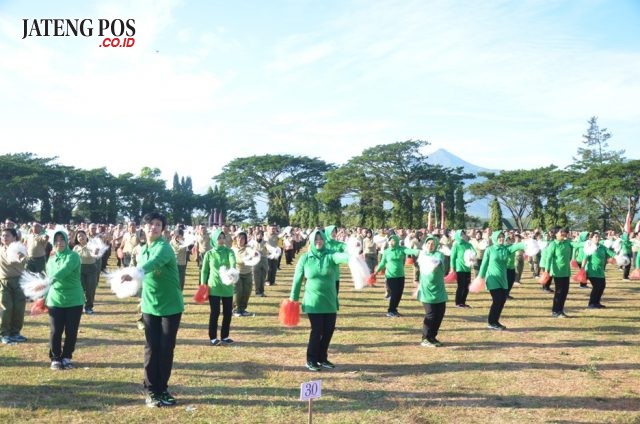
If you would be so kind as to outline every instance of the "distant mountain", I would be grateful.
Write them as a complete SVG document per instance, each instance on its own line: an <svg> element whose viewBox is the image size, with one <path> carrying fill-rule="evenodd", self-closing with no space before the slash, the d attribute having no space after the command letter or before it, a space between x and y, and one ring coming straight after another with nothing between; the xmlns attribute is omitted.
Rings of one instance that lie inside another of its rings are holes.
<svg viewBox="0 0 640 424"><path fill-rule="evenodd" d="M481 167L470 163L451 153L445 149L439 149L428 155L427 162L434 165L440 165L444 167L454 168L462 166L465 172L470 173L477 174L481 172L498 172L500 171Z"/></svg>
<svg viewBox="0 0 640 424"><path fill-rule="evenodd" d="M450 168L462 167L465 173L477 174L481 172L499 172L499 170L494 170L475 165L470 163L451 153L445 149L439 149L428 155L427 162L433 165L439 165ZM488 219L489 203L488 199L480 199L467 204L467 214L485 219ZM465 181L465 187L473 183L480 182L485 179L482 177L477 177L477 178ZM470 195L466 195L465 198L470 198Z"/></svg>

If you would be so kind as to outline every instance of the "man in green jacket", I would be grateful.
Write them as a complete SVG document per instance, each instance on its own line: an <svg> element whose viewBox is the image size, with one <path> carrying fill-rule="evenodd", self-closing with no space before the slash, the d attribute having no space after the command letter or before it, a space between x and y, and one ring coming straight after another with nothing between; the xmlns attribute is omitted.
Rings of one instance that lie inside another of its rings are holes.
<svg viewBox="0 0 640 424"><path fill-rule="evenodd" d="M471 281L471 269L475 264L476 253L474 247L468 242L469 238L464 230L457 230L454 234L454 242L451 249L450 262L450 268L454 270L457 275L457 287L455 299L455 305L459 308L468 308L471 307L465 303L469 292L469 285Z"/></svg>

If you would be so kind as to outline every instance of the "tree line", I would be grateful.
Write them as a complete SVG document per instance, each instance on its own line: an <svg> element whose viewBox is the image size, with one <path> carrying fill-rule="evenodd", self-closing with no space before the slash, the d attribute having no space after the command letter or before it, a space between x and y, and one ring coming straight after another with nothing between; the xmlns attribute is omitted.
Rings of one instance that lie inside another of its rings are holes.
<svg viewBox="0 0 640 424"><path fill-rule="evenodd" d="M308 227L323 223L376 228L390 226L417 228L425 226L430 212L436 226L439 222L440 204L444 204L446 228L461 228L481 223L466 213L466 204L474 198L491 199L489 222L484 224L494 228L503 228L503 210L518 229L570 226L593 230L623 227L628 212L632 218L638 211L638 198L640 187L640 161L624 158L624 151L609 150L608 141L612 134L598 126L597 118L593 116L572 164L564 170L551 165L529 170L513 170L479 174L481 179L468 185L477 175L465 173L461 167L451 168L430 164L421 150L430 143L420 140L410 140L370 147L340 166L315 158L287 155L257 155L233 159L213 178L214 183L203 196L193 193L191 177L175 175L170 189L160 177L160 169L143 167L138 175L127 173L115 176L101 168L88 170L57 164L54 158L42 158L29 153L0 155L0 215L22 221L64 222L86 220L97 222L115 222L122 219L138 220L147 212L160 209L167 212L172 222L188 224L206 222L211 210L221 211L229 222L265 222ZM266 203L267 209L264 218L258 215L258 202Z"/></svg>

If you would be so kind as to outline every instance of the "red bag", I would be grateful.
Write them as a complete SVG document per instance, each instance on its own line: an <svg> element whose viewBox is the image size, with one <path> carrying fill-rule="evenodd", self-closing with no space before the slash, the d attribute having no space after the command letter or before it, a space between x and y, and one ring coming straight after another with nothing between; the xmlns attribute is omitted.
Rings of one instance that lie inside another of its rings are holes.
<svg viewBox="0 0 640 424"><path fill-rule="evenodd" d="M296 301L292 301L289 299L284 299L281 303L279 311L279 320L282 325L289 327L293 327L298 325L300 317L300 303Z"/></svg>
<svg viewBox="0 0 640 424"><path fill-rule="evenodd" d="M33 302L30 313L32 317L40 314L45 313L49 310L46 306L44 298L40 298Z"/></svg>
<svg viewBox="0 0 640 424"><path fill-rule="evenodd" d="M469 286L469 291L472 293L480 293L486 286L486 281L485 279L480 277L476 277L471 283Z"/></svg>
<svg viewBox="0 0 640 424"><path fill-rule="evenodd" d="M635 280L639 280L640 278L640 268L636 268L638 269L635 269L630 273L629 278Z"/></svg>
<svg viewBox="0 0 640 424"><path fill-rule="evenodd" d="M193 298L194 302L201 304L203 303L207 303L208 302L209 294L209 286L205 284L201 284L203 285L199 285L198 289L195 294Z"/></svg>
<svg viewBox="0 0 640 424"><path fill-rule="evenodd" d="M572 278L573 281L582 284L587 283L587 279L586 270L584 269L580 269Z"/></svg>
<svg viewBox="0 0 640 424"><path fill-rule="evenodd" d="M373 273L368 277L367 282L368 285L373 287L375 285L376 281L376 275L377 274Z"/></svg>
<svg viewBox="0 0 640 424"><path fill-rule="evenodd" d="M457 273L452 269L444 278L444 282L447 283L453 283L457 281Z"/></svg>
<svg viewBox="0 0 640 424"><path fill-rule="evenodd" d="M615 266L616 262L616 259L614 258L609 258L607 261L608 264L614 264Z"/></svg>
<svg viewBox="0 0 640 424"><path fill-rule="evenodd" d="M413 256L407 256L406 259L405 264L406 266L413 265L414 265L414 260Z"/></svg>
<svg viewBox="0 0 640 424"><path fill-rule="evenodd" d="M571 269L577 269L579 268L577 260L573 259L570 261L570 265Z"/></svg>
<svg viewBox="0 0 640 424"><path fill-rule="evenodd" d="M538 281L541 285L545 285L547 283L551 280L551 276L550 275L547 271L542 271L544 272L541 272L539 278L538 276Z"/></svg>

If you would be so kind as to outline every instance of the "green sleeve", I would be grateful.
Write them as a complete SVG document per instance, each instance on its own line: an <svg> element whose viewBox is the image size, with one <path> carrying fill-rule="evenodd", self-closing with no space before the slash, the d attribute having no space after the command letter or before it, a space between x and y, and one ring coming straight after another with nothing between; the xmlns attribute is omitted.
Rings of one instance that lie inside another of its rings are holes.
<svg viewBox="0 0 640 424"><path fill-rule="evenodd" d="M208 282L209 275L210 269L209 261L211 253L211 251L207 251L203 257L202 264L201 274L200 277L200 283L206 285Z"/></svg>
<svg viewBox="0 0 640 424"><path fill-rule="evenodd" d="M405 248L404 250L404 254L408 256L410 255L414 255L415 256L419 255L420 251L421 250L417 249Z"/></svg>
<svg viewBox="0 0 640 424"><path fill-rule="evenodd" d="M304 254L298 262L295 269L291 291L290 296L290 300L294 301L298 301L299 299L303 277L304 277L304 268L306 263L307 255L308 254Z"/></svg>
<svg viewBox="0 0 640 424"><path fill-rule="evenodd" d="M341 264L348 263L350 255L348 253L344 253L336 252L338 253L334 253L331 255L333 260L336 264Z"/></svg>
<svg viewBox="0 0 640 424"><path fill-rule="evenodd" d="M230 269L235 268L236 268L236 261L235 252L231 249L229 249L229 255Z"/></svg>
<svg viewBox="0 0 640 424"><path fill-rule="evenodd" d="M491 254L493 249L489 248L487 248L484 253L480 269L478 274L481 278L485 278L491 257Z"/></svg>
<svg viewBox="0 0 640 424"><path fill-rule="evenodd" d="M524 242L519 242L521 243L516 243L508 246L509 250L510 253L514 253L518 251L519 250L524 250L526 246Z"/></svg>
<svg viewBox="0 0 640 424"><path fill-rule="evenodd" d="M172 249L168 249L158 248L162 246L160 245L154 246L153 255L149 257L149 259L142 267L145 274L159 269L170 261L175 259L175 255Z"/></svg>
<svg viewBox="0 0 640 424"><path fill-rule="evenodd" d="M376 273L380 272L381 270L385 268L386 264L386 257L388 249L383 252L383 254L379 264L378 265L375 272Z"/></svg>
<svg viewBox="0 0 640 424"><path fill-rule="evenodd" d="M459 248L460 244L456 242L457 243L454 243L451 249L450 262L450 269L455 271L455 264L458 256L461 249Z"/></svg>

